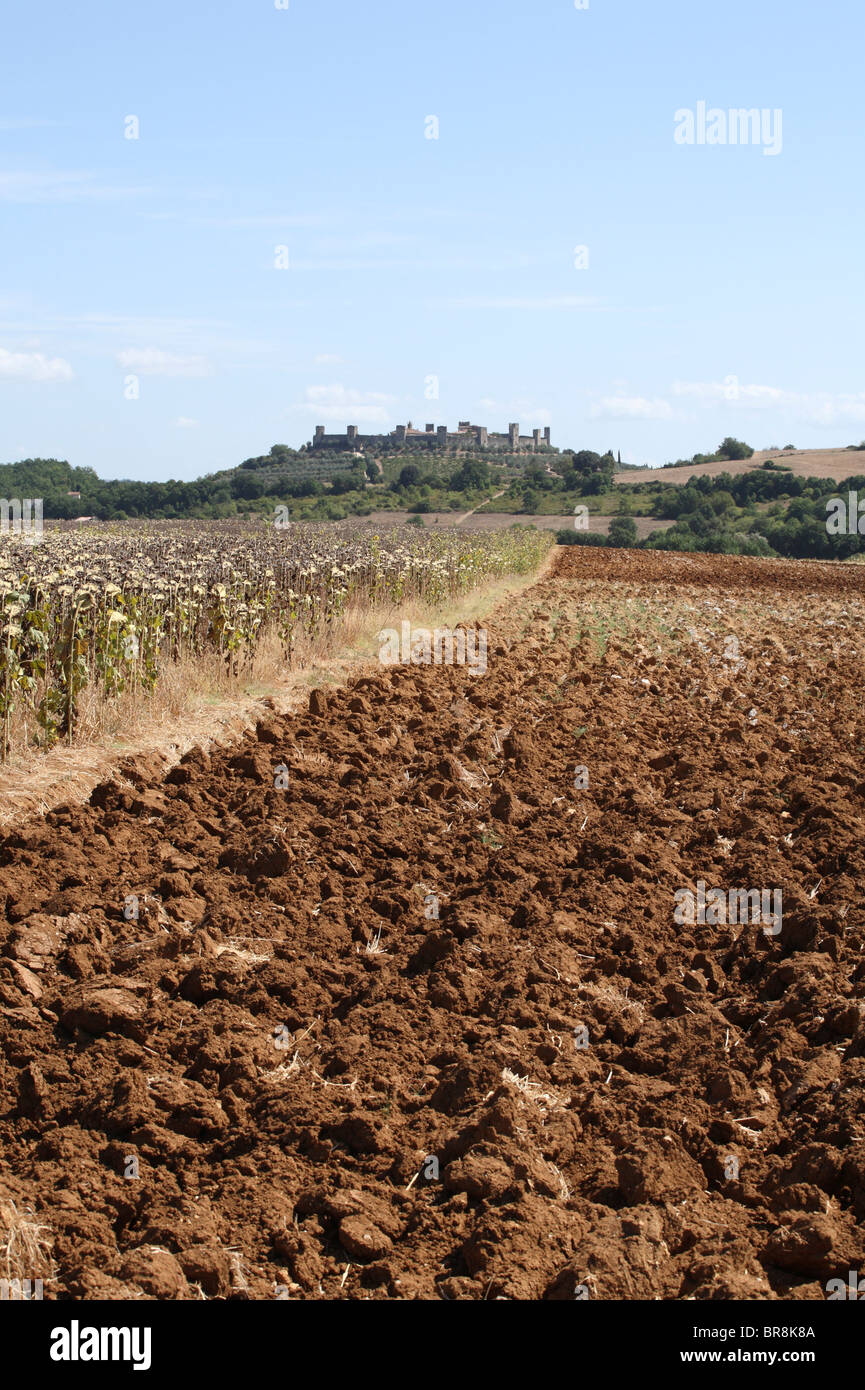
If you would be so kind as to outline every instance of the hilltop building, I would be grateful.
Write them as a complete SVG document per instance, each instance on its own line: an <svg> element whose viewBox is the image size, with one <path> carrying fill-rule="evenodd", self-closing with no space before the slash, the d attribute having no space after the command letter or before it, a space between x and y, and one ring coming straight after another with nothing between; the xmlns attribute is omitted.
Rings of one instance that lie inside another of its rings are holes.
<svg viewBox="0 0 865 1390"><path fill-rule="evenodd" d="M468 421L460 421L456 432L448 431L447 427L428 423L423 430L414 427L410 421L405 425L400 425L387 434L360 434L356 425L349 425L345 434L327 434L324 425L316 426L312 445L313 449L362 451L368 449L381 451L407 444L457 451L472 449L498 449L513 453L528 453L551 447L550 428L534 429L531 435L521 435L519 423L509 424L507 433L490 432L486 427L475 425Z"/></svg>

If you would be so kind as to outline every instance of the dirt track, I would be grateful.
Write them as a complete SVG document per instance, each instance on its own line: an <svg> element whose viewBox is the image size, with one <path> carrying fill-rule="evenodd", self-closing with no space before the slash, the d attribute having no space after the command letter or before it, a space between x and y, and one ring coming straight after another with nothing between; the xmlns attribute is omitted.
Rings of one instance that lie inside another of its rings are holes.
<svg viewBox="0 0 865 1390"><path fill-rule="evenodd" d="M865 573L852 567L576 549L561 552L556 571L489 622L489 669L399 667L313 702L309 715L273 720L232 750L188 755L165 783L143 765L96 789L87 808L60 810L0 842L1 1197L45 1226L43 1255L47 1297L458 1298L824 1298L826 1281L864 1266L865 1093L862 704ZM676 925L674 895L701 880L711 887L783 890L783 930L771 937L758 925Z"/></svg>

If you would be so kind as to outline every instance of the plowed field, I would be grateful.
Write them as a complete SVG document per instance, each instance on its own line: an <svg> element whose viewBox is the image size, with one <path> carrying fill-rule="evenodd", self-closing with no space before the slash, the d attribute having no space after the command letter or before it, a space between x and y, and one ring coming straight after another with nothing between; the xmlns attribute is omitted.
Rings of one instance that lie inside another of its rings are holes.
<svg viewBox="0 0 865 1390"><path fill-rule="evenodd" d="M847 566L573 548L559 553L553 572L489 621L489 668L395 666L311 700L308 714L271 720L230 750L191 753L170 773L132 762L83 807L62 807L0 840L0 1205L11 1237L7 1269L45 1280L46 1298L824 1299L828 1280L862 1268L865 1257L865 995L863 649L865 572ZM783 892L781 931L752 922L676 922L676 893L711 888Z"/></svg>

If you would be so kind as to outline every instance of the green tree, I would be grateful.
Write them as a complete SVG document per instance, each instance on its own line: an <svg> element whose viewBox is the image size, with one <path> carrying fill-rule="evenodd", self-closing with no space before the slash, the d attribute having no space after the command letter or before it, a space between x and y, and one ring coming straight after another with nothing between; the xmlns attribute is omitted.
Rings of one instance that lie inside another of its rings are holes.
<svg viewBox="0 0 865 1390"><path fill-rule="evenodd" d="M632 547L637 541L637 525L631 516L615 516L610 523L608 535L610 545L617 547Z"/></svg>
<svg viewBox="0 0 865 1390"><path fill-rule="evenodd" d="M601 461L601 456L593 451L584 450L573 453L573 467L582 472L589 472L600 467Z"/></svg>
<svg viewBox="0 0 865 1390"><path fill-rule="evenodd" d="M450 477L449 486L452 491L464 491L484 488L489 485L489 466L481 460L469 459Z"/></svg>
<svg viewBox="0 0 865 1390"><path fill-rule="evenodd" d="M728 436L722 442L717 452L721 458L732 460L743 460L752 457L754 452L753 448L744 442Z"/></svg>
<svg viewBox="0 0 865 1390"><path fill-rule="evenodd" d="M398 482L400 487L405 488L411 488L417 484L421 476L419 466L412 463L404 466L399 475Z"/></svg>

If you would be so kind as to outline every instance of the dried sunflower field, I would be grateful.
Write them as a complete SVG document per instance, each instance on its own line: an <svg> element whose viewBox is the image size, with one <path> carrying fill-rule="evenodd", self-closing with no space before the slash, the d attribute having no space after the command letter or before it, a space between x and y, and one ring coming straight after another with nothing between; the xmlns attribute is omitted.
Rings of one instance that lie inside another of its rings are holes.
<svg viewBox="0 0 865 1390"><path fill-rule="evenodd" d="M549 538L532 531L425 534L409 527L377 532L356 524L255 527L228 522L166 523L46 533L39 539L5 536L0 541L0 751L8 757L12 715L26 716L27 740L48 748L60 738L73 741L79 696L95 684L107 699L133 688L152 692L165 664L217 652L234 676L249 665L263 635L277 633L290 666L297 638L331 629L350 606L374 606L416 601L433 606L452 601L490 580L534 571L549 547Z"/></svg>

